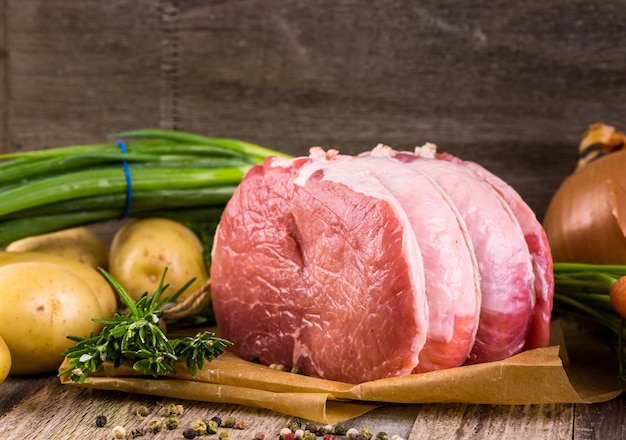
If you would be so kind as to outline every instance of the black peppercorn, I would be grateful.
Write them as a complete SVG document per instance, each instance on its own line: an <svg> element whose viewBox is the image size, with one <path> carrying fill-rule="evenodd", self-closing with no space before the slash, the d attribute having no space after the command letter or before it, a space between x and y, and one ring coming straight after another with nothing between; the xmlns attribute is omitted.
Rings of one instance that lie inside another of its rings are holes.
<svg viewBox="0 0 626 440"><path fill-rule="evenodd" d="M195 430L191 428L187 429L183 432L183 437L186 439L194 439L196 436L197 435Z"/></svg>
<svg viewBox="0 0 626 440"><path fill-rule="evenodd" d="M96 416L95 423L97 427L102 427L106 426L107 422L107 418L103 415Z"/></svg>

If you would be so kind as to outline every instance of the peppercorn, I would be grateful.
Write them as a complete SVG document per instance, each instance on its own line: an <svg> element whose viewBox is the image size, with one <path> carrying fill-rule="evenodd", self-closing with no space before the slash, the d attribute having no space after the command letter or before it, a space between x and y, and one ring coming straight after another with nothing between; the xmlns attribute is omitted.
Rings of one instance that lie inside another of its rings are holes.
<svg viewBox="0 0 626 440"><path fill-rule="evenodd" d="M291 373L296 374L302 374L302 371L300 367L294 367L291 369Z"/></svg>
<svg viewBox="0 0 626 440"><path fill-rule="evenodd" d="M317 436L312 432L308 430L305 430L302 438L304 440L316 440Z"/></svg>
<svg viewBox="0 0 626 440"><path fill-rule="evenodd" d="M168 430L172 430L178 428L179 424L179 420L178 417L174 416L171 416L166 419L165 424Z"/></svg>
<svg viewBox="0 0 626 440"><path fill-rule="evenodd" d="M165 410L165 414L167 417L174 416L179 416L183 414L184 410L183 406L182 405L174 404L172 403L167 406Z"/></svg>
<svg viewBox="0 0 626 440"><path fill-rule="evenodd" d="M225 418L223 422L223 426L227 428L232 428L234 427L236 422L235 417L231 416L229 416Z"/></svg>
<svg viewBox="0 0 626 440"><path fill-rule="evenodd" d="M140 427L135 427L131 430L130 434L132 438L134 438L139 437L144 435L143 429Z"/></svg>
<svg viewBox="0 0 626 440"><path fill-rule="evenodd" d="M207 434L216 434L218 431L219 427L217 423L213 420L205 419L202 421L206 424L207 428Z"/></svg>
<svg viewBox="0 0 626 440"><path fill-rule="evenodd" d="M304 435L304 430L300 429L296 429L294 432L295 440L302 440Z"/></svg>
<svg viewBox="0 0 626 440"><path fill-rule="evenodd" d="M362 430L361 428L360 434L364 436L366 440L372 440L370 439L374 436L373 435L372 431L368 428L363 428Z"/></svg>
<svg viewBox="0 0 626 440"><path fill-rule="evenodd" d="M123 427L118 425L119 426L115 426L112 430L112 438L115 439L124 439L126 435L126 431Z"/></svg>
<svg viewBox="0 0 626 440"><path fill-rule="evenodd" d="M197 435L205 435L207 432L207 425L201 420L196 420L192 425L192 429L194 429Z"/></svg>
<svg viewBox="0 0 626 440"><path fill-rule="evenodd" d="M215 421L218 427L222 425L222 420L219 416L215 416L210 419L210 420Z"/></svg>
<svg viewBox="0 0 626 440"><path fill-rule="evenodd" d="M281 364L270 364L269 368L274 369L278 371L287 371L287 367L285 365Z"/></svg>
<svg viewBox="0 0 626 440"><path fill-rule="evenodd" d="M357 435L359 435L359 431L355 428L351 428L347 430L345 434L349 440L356 440Z"/></svg>
<svg viewBox="0 0 626 440"><path fill-rule="evenodd" d="M283 427L279 433L279 438L283 440L284 440L285 436L288 435L292 434L292 432L290 428L286 427L284 429Z"/></svg>
<svg viewBox="0 0 626 440"><path fill-rule="evenodd" d="M381 431L376 434L376 440L389 440L389 437L387 433Z"/></svg>
<svg viewBox="0 0 626 440"><path fill-rule="evenodd" d="M95 420L95 423L97 427L102 427L106 426L107 422L107 420L106 416L102 415L98 415Z"/></svg>
<svg viewBox="0 0 626 440"><path fill-rule="evenodd" d="M229 434L228 430L220 430L220 431L218 435L219 440L229 440Z"/></svg>
<svg viewBox="0 0 626 440"><path fill-rule="evenodd" d="M195 430L192 428L187 428L183 433L183 437L188 440L194 439L196 436L197 435Z"/></svg>
<svg viewBox="0 0 626 440"><path fill-rule="evenodd" d="M333 431L333 426L329 424L326 425L320 428L320 432L323 434L331 434Z"/></svg>
<svg viewBox="0 0 626 440"><path fill-rule="evenodd" d="M404 440L403 438L398 435L393 435L391 439L392 440Z"/></svg>
<svg viewBox="0 0 626 440"><path fill-rule="evenodd" d="M145 405L140 405L136 410L136 415L141 418L148 416L151 412Z"/></svg>
<svg viewBox="0 0 626 440"><path fill-rule="evenodd" d="M246 429L249 424L247 421L240 421L236 423L235 423L233 427L233 429L236 429L241 430Z"/></svg>
<svg viewBox="0 0 626 440"><path fill-rule="evenodd" d="M290 422L287 427L288 428L294 433L301 428L301 426L299 422L295 420L291 422Z"/></svg>
<svg viewBox="0 0 626 440"><path fill-rule="evenodd" d="M257 432L254 437L253 440L264 440L265 438L265 434L261 432Z"/></svg>
<svg viewBox="0 0 626 440"><path fill-rule="evenodd" d="M150 421L150 422L148 426L148 430L152 433L157 433L161 431L165 428L165 424L163 420L159 418L155 418Z"/></svg>
<svg viewBox="0 0 626 440"><path fill-rule="evenodd" d="M338 424L334 426L333 432L334 434L339 435L346 435L347 431L348 430L346 426L342 424Z"/></svg>

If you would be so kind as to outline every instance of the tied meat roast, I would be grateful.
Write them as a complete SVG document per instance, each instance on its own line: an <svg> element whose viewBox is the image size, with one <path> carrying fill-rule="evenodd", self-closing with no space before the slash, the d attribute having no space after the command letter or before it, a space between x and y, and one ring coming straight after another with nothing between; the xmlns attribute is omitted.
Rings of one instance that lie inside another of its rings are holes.
<svg viewBox="0 0 626 440"><path fill-rule="evenodd" d="M244 359L296 368L311 376L353 383L504 359L519 352L548 345L553 290L552 261L546 235L531 209L513 188L481 166L445 153L437 153L433 144L426 144L413 152L397 151L383 144L356 157L312 147L309 157L285 158L269 157L263 165L254 166L246 175L226 207L216 233L212 254L211 281L212 300L220 335L233 342L232 350Z"/></svg>

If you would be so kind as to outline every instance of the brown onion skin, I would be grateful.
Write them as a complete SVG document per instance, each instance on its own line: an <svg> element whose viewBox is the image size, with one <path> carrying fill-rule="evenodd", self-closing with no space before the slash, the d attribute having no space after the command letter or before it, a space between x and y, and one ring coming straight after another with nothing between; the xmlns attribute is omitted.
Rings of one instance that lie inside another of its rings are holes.
<svg viewBox="0 0 626 440"><path fill-rule="evenodd" d="M626 264L626 150L621 150L596 159L567 177L555 193L548 207L543 223L551 248L554 262L573 262L593 264Z"/></svg>

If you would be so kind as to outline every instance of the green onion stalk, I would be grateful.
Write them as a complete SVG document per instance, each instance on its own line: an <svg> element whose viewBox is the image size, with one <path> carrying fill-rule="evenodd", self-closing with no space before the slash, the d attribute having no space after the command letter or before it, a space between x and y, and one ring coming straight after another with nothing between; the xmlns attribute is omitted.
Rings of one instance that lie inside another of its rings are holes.
<svg viewBox="0 0 626 440"><path fill-rule="evenodd" d="M611 265L555 262L553 267L555 284L554 301L554 312L579 318L596 324L607 329L614 334L617 340L617 353L619 368L618 377L622 380L626 380L626 355L624 351L625 326L623 313L618 302L622 302L617 298L626 296L626 292L624 288L626 277L626 265Z"/></svg>
<svg viewBox="0 0 626 440"><path fill-rule="evenodd" d="M2 154L0 161L0 248L18 239L78 226L83 226L128 217L166 217L190 224L216 224L224 207L245 174L253 165L262 163L269 156L290 157L284 153L235 139L211 137L181 131L162 129L142 129L119 133L110 137L116 141L94 144L70 146Z"/></svg>

